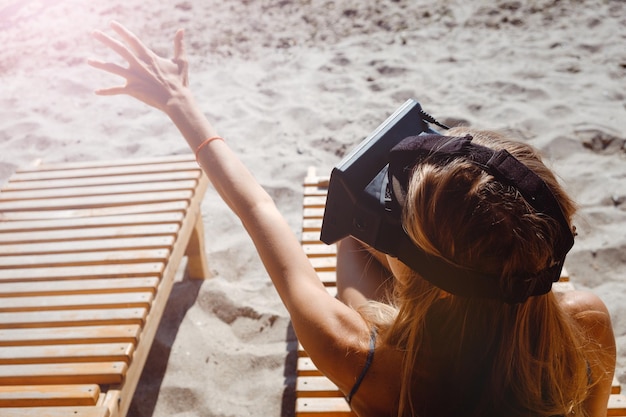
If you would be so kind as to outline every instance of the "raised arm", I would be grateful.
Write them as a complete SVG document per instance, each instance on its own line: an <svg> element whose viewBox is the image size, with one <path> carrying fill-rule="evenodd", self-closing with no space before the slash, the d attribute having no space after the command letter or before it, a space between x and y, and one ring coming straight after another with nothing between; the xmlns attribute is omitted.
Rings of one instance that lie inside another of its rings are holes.
<svg viewBox="0 0 626 417"><path fill-rule="evenodd" d="M119 76L126 80L125 85L96 91L99 95L127 94L166 113L175 124L197 156L199 162L220 195L242 222L250 236L282 300L289 312L298 337L318 366L342 388L349 389L354 375L359 373L362 361L358 354L346 355L347 351L359 351L354 347L363 344L363 351L367 350L369 331L358 313L329 295L302 250L299 242L270 197L223 140L213 140L203 145L205 139L217 136L217 132L199 109L188 86L187 61L185 55L182 30L175 33L174 59L166 59L158 56L144 45L136 36L117 23L112 23L111 27L124 42L119 41L101 32L95 32L94 37L117 53L128 63L127 67L95 60L88 61L91 66Z"/></svg>

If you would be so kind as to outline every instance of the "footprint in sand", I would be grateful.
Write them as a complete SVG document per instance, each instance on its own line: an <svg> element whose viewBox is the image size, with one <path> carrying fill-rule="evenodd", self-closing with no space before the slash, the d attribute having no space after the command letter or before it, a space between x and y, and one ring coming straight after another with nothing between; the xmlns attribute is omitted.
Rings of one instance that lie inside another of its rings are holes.
<svg viewBox="0 0 626 417"><path fill-rule="evenodd" d="M260 313L252 307L243 305L236 305L232 299L226 294L220 291L210 291L207 295L197 300L202 310L209 311L219 319L231 327L234 334L241 340L245 342L251 341L266 329L273 327L279 317L274 314Z"/></svg>
<svg viewBox="0 0 626 417"><path fill-rule="evenodd" d="M621 137L603 130L595 128L589 128L585 129L580 129L575 131L575 133L582 141L583 147L590 150L595 153L602 154L614 154L619 152L626 153L626 138Z"/></svg>
<svg viewBox="0 0 626 417"><path fill-rule="evenodd" d="M166 387L162 387L160 395L167 399L166 400L168 404L172 409L171 411L175 413L180 413L192 411L192 410L197 411L199 406L202 402L198 397L198 395L193 389L178 387Z"/></svg>
<svg viewBox="0 0 626 417"><path fill-rule="evenodd" d="M342 143L335 139L331 137L325 137L327 138L317 139L310 142L311 147L333 154L340 158L346 155L347 150L353 146L353 145Z"/></svg>
<svg viewBox="0 0 626 417"><path fill-rule="evenodd" d="M547 99L549 96L544 90L537 88L527 87L519 83L500 81L496 81L491 83L486 83L487 88L492 88L505 96L520 96L529 100L530 101Z"/></svg>

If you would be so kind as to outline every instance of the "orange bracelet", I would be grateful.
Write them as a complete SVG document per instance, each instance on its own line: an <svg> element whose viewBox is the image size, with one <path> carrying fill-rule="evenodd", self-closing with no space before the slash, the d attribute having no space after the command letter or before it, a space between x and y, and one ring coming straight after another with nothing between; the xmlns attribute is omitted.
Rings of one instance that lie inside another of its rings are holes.
<svg viewBox="0 0 626 417"><path fill-rule="evenodd" d="M224 139L222 137L218 136L213 136L206 139L196 148L195 153L195 157L197 161L198 159L198 155L199 153L202 149L203 148L210 143L215 140L220 140L224 141Z"/></svg>

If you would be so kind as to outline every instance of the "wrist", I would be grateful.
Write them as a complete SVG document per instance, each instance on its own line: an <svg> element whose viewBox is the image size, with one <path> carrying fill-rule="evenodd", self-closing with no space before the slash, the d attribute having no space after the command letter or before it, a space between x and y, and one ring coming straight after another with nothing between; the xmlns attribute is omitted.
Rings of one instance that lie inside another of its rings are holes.
<svg viewBox="0 0 626 417"><path fill-rule="evenodd" d="M185 88L178 91L169 98L166 102L162 110L171 118L177 117L177 115L187 113L196 106L194 96L188 88Z"/></svg>
<svg viewBox="0 0 626 417"><path fill-rule="evenodd" d="M196 102L191 92L188 90L180 93L170 99L166 105L164 111L180 131L187 141L190 147L194 150L208 137L217 136L217 133L201 111Z"/></svg>

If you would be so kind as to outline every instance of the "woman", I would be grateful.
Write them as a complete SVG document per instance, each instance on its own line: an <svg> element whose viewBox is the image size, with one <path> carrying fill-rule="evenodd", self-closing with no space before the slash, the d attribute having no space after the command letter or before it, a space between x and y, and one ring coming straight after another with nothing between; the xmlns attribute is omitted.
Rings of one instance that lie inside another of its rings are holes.
<svg viewBox="0 0 626 417"><path fill-rule="evenodd" d="M123 42L97 31L93 36L128 61L128 67L92 60L91 66L125 78L125 85L96 91L101 95L128 94L164 112L179 129L221 197L241 219L291 317L298 338L318 367L345 393L358 416L538 415L543 416L572 414L604 417L615 364L615 344L607 310L601 301L589 293L575 292L536 296L511 304L501 300L461 297L439 289L401 263L349 237L340 243L338 255L339 299L330 296L317 277L297 239L269 197L201 113L188 86L182 30L175 34L173 59L160 58L124 27L114 22L111 26ZM550 236L556 232L509 188L500 186L485 172L460 160L444 164L419 163L410 178L402 222L409 237L421 250L467 267L482 267L506 277L517 270L534 270L546 263L552 251ZM477 233L471 224L481 216L465 216L469 224L458 224L452 215L441 217L448 193L437 193L444 183L450 185L466 204L464 208L454 199L455 212L481 213L470 204L478 200L472 194L484 196L480 206L488 217L494 207L502 216L506 245L498 233ZM556 196L569 223L575 208L537 157L529 148L486 135L475 134L475 141L492 148L505 148L541 176ZM509 256L487 257L494 245ZM534 223L543 225L540 239Z"/></svg>

